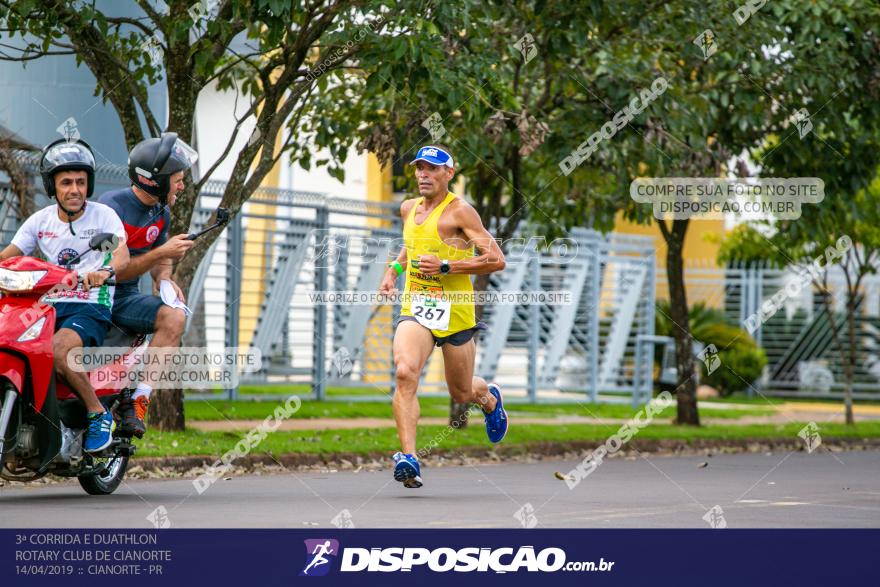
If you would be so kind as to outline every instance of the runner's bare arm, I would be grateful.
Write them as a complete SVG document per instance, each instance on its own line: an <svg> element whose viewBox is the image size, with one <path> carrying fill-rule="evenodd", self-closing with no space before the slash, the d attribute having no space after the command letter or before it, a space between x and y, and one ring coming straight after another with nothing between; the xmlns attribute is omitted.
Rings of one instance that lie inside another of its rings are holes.
<svg viewBox="0 0 880 587"><path fill-rule="evenodd" d="M401 250L395 261L400 263L401 267L406 267L407 259L407 251L405 246L400 248Z"/></svg>
<svg viewBox="0 0 880 587"><path fill-rule="evenodd" d="M413 206L418 202L419 198L411 198L403 201L400 206L400 212L401 219L404 223Z"/></svg>
<svg viewBox="0 0 880 587"><path fill-rule="evenodd" d="M413 198L402 201L400 209L400 213L402 221L405 222L413 206L417 204L418 198ZM405 246L403 246L396 260L398 262L405 268L407 263L407 251Z"/></svg>
<svg viewBox="0 0 880 587"><path fill-rule="evenodd" d="M394 293L395 285L397 277L397 270L390 266L386 270L380 288L380 293ZM410 210L417 200L416 198L405 200L401 203L400 211L401 217L404 222ZM401 249L395 261L400 264L401 267L406 268L407 262L407 252L404 245Z"/></svg>
<svg viewBox="0 0 880 587"><path fill-rule="evenodd" d="M398 275L397 271L392 265L386 268L380 287L380 293L385 294L394 294L396 289L395 286ZM407 262L407 255L406 248L402 247L400 252L395 261L405 270Z"/></svg>
<svg viewBox="0 0 880 587"><path fill-rule="evenodd" d="M467 242L475 247L480 255L465 259L449 261L450 274L488 274L503 270L506 265L504 255L496 241L483 225L480 216L471 205L456 206L455 213L455 220L465 234Z"/></svg>

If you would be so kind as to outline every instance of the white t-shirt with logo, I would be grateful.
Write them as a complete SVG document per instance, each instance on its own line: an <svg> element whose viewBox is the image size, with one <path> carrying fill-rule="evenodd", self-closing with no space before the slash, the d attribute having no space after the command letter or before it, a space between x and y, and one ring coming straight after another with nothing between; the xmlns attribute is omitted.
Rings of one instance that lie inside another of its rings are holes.
<svg viewBox="0 0 880 587"><path fill-rule="evenodd" d="M32 255L37 249L48 262L62 265L79 254L84 253L77 264L73 267L81 277L109 263L112 257L110 252L89 251L89 241L98 233L114 233L121 241L125 239L125 232L121 221L114 210L101 203L90 201L86 204L85 213L73 222L73 230L76 235L71 234L69 223L59 218L57 204L49 206L31 215L22 225L11 242L26 255ZM45 301L60 302L98 303L111 309L115 287L103 285L85 292L80 284L75 290L63 291L44 296Z"/></svg>

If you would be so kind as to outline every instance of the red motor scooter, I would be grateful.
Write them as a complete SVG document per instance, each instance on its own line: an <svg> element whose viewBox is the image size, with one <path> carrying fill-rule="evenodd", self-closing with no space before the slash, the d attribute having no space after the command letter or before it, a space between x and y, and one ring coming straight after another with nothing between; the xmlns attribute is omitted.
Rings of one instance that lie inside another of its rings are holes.
<svg viewBox="0 0 880 587"><path fill-rule="evenodd" d="M0 380L0 477L13 481L25 482L39 479L48 473L68 477L76 477L87 493L95 495L109 495L120 485L136 448L131 439L117 430L109 447L97 453L85 453L82 449L84 435L88 425L86 408L64 381L54 378L53 337L55 329L55 309L38 300L53 289L73 289L79 281L76 271L70 269L79 259L82 253L62 267L31 257L17 257L0 262ZM133 359L146 351L150 336L129 332L117 325L108 334L103 345L109 347L128 347L128 352L114 362L89 373L99 400L120 424L119 406L128 400L134 388L125 385L134 379L129 373L141 364ZM110 233L94 235L89 244L89 250L115 250L116 236ZM192 240L227 223L230 216L225 208L217 208L215 223L187 237ZM106 280L112 286L116 280Z"/></svg>
<svg viewBox="0 0 880 587"><path fill-rule="evenodd" d="M79 255L64 267L31 257L16 257L0 262L0 349L0 477L14 481L33 481L49 473L76 478L89 494L110 494L117 488L125 474L129 458L135 449L129 438L115 437L109 447L96 454L83 453L83 437L88 425L85 406L62 381L56 381L53 362L53 337L55 329L55 309L50 305L39 301L49 291L75 288L80 280L71 266L78 262ZM122 397L120 389L95 389L99 399L107 410L114 411ZM100 250L117 237L109 233L98 234L89 241L90 250Z"/></svg>

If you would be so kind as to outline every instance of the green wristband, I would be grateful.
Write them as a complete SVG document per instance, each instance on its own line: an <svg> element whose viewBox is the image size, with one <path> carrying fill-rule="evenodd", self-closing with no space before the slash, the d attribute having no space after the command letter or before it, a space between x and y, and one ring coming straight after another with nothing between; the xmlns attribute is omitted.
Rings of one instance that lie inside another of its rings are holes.
<svg viewBox="0 0 880 587"><path fill-rule="evenodd" d="M404 270L403 269L401 265L398 261L393 262L388 264L388 266L394 269L398 275L402 274Z"/></svg>

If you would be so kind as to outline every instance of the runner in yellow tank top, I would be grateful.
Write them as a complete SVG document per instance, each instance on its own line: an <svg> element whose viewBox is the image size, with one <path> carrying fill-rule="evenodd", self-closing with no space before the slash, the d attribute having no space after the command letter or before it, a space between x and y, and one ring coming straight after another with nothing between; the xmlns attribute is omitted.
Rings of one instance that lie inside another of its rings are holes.
<svg viewBox="0 0 880 587"><path fill-rule="evenodd" d="M473 375L476 352L474 333L486 326L475 321L472 275L487 274L502 270L506 264L500 247L484 227L478 213L466 202L447 190L454 173L454 163L449 148L442 145L431 145L421 148L413 161L420 197L404 201L401 206L401 217L404 222L404 247L385 273L380 289L383 294L396 294L395 284L399 274L406 273L405 297L396 327L393 348L396 371L396 388L392 404L402 450L394 455L394 478L410 488L421 487L420 465L416 453L416 431L420 410L416 393L421 373L435 345L442 349L448 390L455 402L463 404L475 403L482 406L489 440L499 443L507 433L508 422L499 387Z"/></svg>
<svg viewBox="0 0 880 587"><path fill-rule="evenodd" d="M425 198L418 198L410 208L409 214L404 222L404 240L408 260L405 271L406 281L404 292L410 294L426 293L432 295L443 294L451 298L451 308L447 318L443 308L414 308L421 318L430 309L432 314L440 314L434 322L444 328L430 328L435 339L444 339L454 334L472 329L476 326L472 280L470 275L462 274L441 273L437 275L427 275L421 269L419 258L425 255L433 255L449 263L473 257L474 247L458 248L443 241L438 232L438 221L447 207L458 199L451 191L446 196L428 215L421 223L416 222L415 217L418 210L425 211ZM413 310L409 299L404 299L400 315L413 317Z"/></svg>

